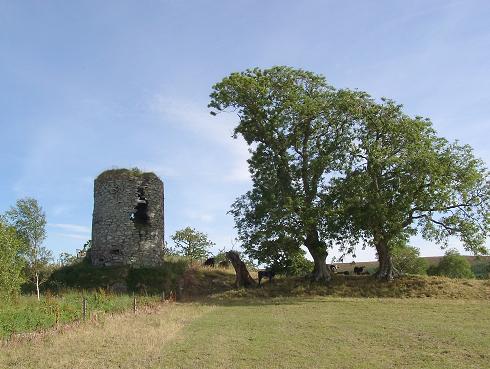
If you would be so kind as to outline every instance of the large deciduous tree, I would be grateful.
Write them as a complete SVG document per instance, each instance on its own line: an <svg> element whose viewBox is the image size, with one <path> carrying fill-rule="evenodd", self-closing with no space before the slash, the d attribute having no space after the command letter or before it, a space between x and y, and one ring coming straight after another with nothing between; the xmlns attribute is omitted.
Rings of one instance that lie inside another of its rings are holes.
<svg viewBox="0 0 490 369"><path fill-rule="evenodd" d="M40 298L40 284L47 280L47 268L49 263L52 259L51 251L46 248L42 245L46 237L46 217L44 211L38 203L36 199L30 198L18 199L16 205L5 213L4 218L8 225L12 226L25 241L28 246L25 256L27 263L27 276L35 285L38 301Z"/></svg>
<svg viewBox="0 0 490 369"><path fill-rule="evenodd" d="M489 232L489 201L490 197L489 174L483 162L474 156L469 146L450 142L437 136L429 120L418 117L412 118L403 113L401 106L390 100L375 101L367 94L350 90L350 102L346 105L354 133L350 157L344 169L344 176L334 179L327 202L328 206L339 211L339 223L344 222L344 232L350 232L365 244L376 247L380 266L377 275L379 279L390 280L395 276L391 254L391 249L410 236L420 232L425 239L439 243L444 247L451 236L458 236L467 250L476 253L486 252L485 242Z"/></svg>
<svg viewBox="0 0 490 369"><path fill-rule="evenodd" d="M253 184L253 188L234 202L231 212L234 216L240 238L247 253L264 263L271 255L283 255L294 257L301 253L300 246L306 246L314 260L313 280L330 280L330 273L326 266L329 236L323 219L326 213L321 197L327 184L329 174L340 168L348 139L349 123L339 106L343 104L343 93L337 91L328 85L324 77L310 72L284 67L275 67L263 70L257 68L232 74L213 86L209 107L213 108L212 115L225 111L235 111L240 120L234 131L234 137L241 135L249 146L251 157L248 161Z"/></svg>

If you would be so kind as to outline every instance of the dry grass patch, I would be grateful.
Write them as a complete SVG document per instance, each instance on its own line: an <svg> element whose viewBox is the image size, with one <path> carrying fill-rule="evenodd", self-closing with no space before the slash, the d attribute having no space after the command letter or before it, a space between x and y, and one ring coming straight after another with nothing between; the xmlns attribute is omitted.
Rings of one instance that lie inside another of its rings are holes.
<svg viewBox="0 0 490 369"><path fill-rule="evenodd" d="M133 316L128 314L109 319L96 325L86 325L68 332L41 340L7 345L0 350L0 368L86 369L115 368L161 369L166 368L221 368L225 369L242 368L325 368L386 369L411 368L480 369L489 367L490 327L490 302L485 300L344 298L324 297L248 298L221 299L185 304L168 304L154 314Z"/></svg>
<svg viewBox="0 0 490 369"><path fill-rule="evenodd" d="M157 312L150 314L141 313L136 315L128 313L104 319L95 323L91 322L58 335L53 335L40 340L11 343L0 349L0 368L11 369L19 368L26 369L59 369L64 368L68 369L87 368L93 369L132 368L149 368L162 359L165 344L174 337L187 324L201 315L213 309L209 306L189 304L185 305L173 304L161 305Z"/></svg>

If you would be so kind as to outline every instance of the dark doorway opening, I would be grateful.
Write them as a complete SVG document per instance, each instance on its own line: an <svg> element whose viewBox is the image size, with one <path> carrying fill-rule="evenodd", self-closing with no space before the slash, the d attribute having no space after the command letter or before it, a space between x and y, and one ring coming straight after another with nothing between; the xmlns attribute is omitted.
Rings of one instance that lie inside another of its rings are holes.
<svg viewBox="0 0 490 369"><path fill-rule="evenodd" d="M137 196L135 210L131 216L131 220L136 224L144 225L149 223L148 206L148 202L145 196L144 189L140 187L137 191Z"/></svg>

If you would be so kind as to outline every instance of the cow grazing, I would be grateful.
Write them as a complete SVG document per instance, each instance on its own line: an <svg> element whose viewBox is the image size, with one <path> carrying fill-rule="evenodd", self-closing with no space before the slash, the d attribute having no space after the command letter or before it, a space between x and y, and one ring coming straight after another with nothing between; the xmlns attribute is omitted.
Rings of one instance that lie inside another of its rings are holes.
<svg viewBox="0 0 490 369"><path fill-rule="evenodd" d="M258 273L258 287L259 285L260 287L262 278L269 278L269 283L273 283L272 282L273 277L276 275L276 272L272 270L259 270Z"/></svg>
<svg viewBox="0 0 490 369"><path fill-rule="evenodd" d="M359 275L363 274L365 266L362 266L358 267L354 267L354 274Z"/></svg>
<svg viewBox="0 0 490 369"><path fill-rule="evenodd" d="M338 267L336 265L332 264L327 264L327 268L333 273L337 272Z"/></svg>
<svg viewBox="0 0 490 369"><path fill-rule="evenodd" d="M203 265L206 266L208 266L215 267L216 261L214 257L210 257L212 258L209 258L205 261Z"/></svg>

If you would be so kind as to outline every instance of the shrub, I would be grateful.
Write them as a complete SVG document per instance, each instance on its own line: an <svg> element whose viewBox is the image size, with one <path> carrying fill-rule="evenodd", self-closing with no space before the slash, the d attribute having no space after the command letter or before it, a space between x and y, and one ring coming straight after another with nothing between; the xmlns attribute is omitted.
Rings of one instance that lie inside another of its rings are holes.
<svg viewBox="0 0 490 369"><path fill-rule="evenodd" d="M476 278L482 279L486 279L490 278L490 263L482 261L473 264L471 267L472 272L475 274Z"/></svg>
<svg viewBox="0 0 490 369"><path fill-rule="evenodd" d="M314 266L313 262L305 258L304 255L298 254L293 256L289 259L288 264L285 271L285 274L293 276L302 276L312 272Z"/></svg>
<svg viewBox="0 0 490 369"><path fill-rule="evenodd" d="M419 249L411 246L396 246L392 251L392 256L393 264L396 270L403 274L418 274L422 275L427 273L428 264L425 259L420 258L420 253Z"/></svg>
<svg viewBox="0 0 490 369"><path fill-rule="evenodd" d="M431 264L427 269L427 275L431 276L435 276L439 275L438 266L439 265Z"/></svg>
<svg viewBox="0 0 490 369"><path fill-rule="evenodd" d="M14 229L5 225L0 222L0 296L4 298L9 298L19 293L21 284L25 281L22 271L25 264L24 260L20 255L25 248L25 244Z"/></svg>
<svg viewBox="0 0 490 369"><path fill-rule="evenodd" d="M437 268L438 275L445 276L452 278L475 278L475 276L471 269L471 265L466 258L458 253L457 250L452 249L446 252L445 256L441 260Z"/></svg>

